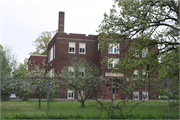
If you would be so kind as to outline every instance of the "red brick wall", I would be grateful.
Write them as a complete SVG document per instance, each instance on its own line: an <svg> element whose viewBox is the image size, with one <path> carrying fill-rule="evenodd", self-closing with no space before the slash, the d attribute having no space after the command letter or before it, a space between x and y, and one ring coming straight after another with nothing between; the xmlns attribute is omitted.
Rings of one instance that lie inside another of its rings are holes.
<svg viewBox="0 0 180 120"><path fill-rule="evenodd" d="M43 62L45 64L47 64L47 55L32 55L29 57L28 64L28 70L30 70L35 66L33 65L37 65L41 67L43 66Z"/></svg>

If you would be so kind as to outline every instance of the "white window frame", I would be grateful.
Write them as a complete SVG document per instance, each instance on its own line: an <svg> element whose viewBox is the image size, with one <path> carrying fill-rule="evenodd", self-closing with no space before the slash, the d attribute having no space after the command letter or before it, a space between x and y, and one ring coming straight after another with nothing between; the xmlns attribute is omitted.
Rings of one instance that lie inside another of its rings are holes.
<svg viewBox="0 0 180 120"><path fill-rule="evenodd" d="M119 53L120 48L119 50L120 47L120 44L119 43L115 45L114 43L110 43L109 45L108 52L110 54L119 54L120 52Z"/></svg>
<svg viewBox="0 0 180 120"><path fill-rule="evenodd" d="M67 98L70 99L74 99L75 95L74 90L68 90L67 94ZM69 94L72 94L72 97L69 97Z"/></svg>
<svg viewBox="0 0 180 120"><path fill-rule="evenodd" d="M133 72L133 80L137 80L139 77L139 72L140 71L136 70ZM135 77L134 76L137 76L137 78Z"/></svg>
<svg viewBox="0 0 180 120"><path fill-rule="evenodd" d="M76 49L75 45L76 47L76 43L74 42L69 42L69 54L70 53L75 53ZM74 51L72 52L71 50L70 52L71 48L74 48Z"/></svg>
<svg viewBox="0 0 180 120"><path fill-rule="evenodd" d="M48 53L49 53L48 61L51 62L55 57L55 45L53 45L49 51Z"/></svg>
<svg viewBox="0 0 180 120"><path fill-rule="evenodd" d="M148 48L146 48L142 50L142 58L146 57L146 56L148 53Z"/></svg>
<svg viewBox="0 0 180 120"><path fill-rule="evenodd" d="M142 100L149 100L148 99L148 91L142 91ZM147 97L144 99L144 97L146 94L147 92Z"/></svg>
<svg viewBox="0 0 180 120"><path fill-rule="evenodd" d="M119 62L119 58L115 58L114 60L114 58L110 58L108 61L108 69L113 68L115 69L115 65Z"/></svg>
<svg viewBox="0 0 180 120"><path fill-rule="evenodd" d="M86 43L79 43L79 54L86 54ZM82 51L81 53L81 49L84 49L83 53Z"/></svg>
<svg viewBox="0 0 180 120"><path fill-rule="evenodd" d="M51 49L49 51L49 62L53 60L53 47L51 47Z"/></svg>
<svg viewBox="0 0 180 120"><path fill-rule="evenodd" d="M133 100L139 100L139 91L134 91L133 94ZM138 98L135 98L135 96L138 96Z"/></svg>

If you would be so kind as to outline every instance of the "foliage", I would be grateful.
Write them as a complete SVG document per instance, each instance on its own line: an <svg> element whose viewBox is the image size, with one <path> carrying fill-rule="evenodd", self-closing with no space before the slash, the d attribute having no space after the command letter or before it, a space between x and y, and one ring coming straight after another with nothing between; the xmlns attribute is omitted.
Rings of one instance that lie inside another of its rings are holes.
<svg viewBox="0 0 180 120"><path fill-rule="evenodd" d="M167 100L169 98L166 96L162 96L161 95L160 100Z"/></svg>
<svg viewBox="0 0 180 120"><path fill-rule="evenodd" d="M16 56L15 54L12 54L12 50L11 46L4 46L4 47L0 45L0 72L1 88L1 98L4 100L8 100L11 93L15 91L15 84L17 84L13 81L12 76L12 72L16 69L17 65L17 61Z"/></svg>
<svg viewBox="0 0 180 120"><path fill-rule="evenodd" d="M67 88L72 90L76 90L79 94L81 98L78 101L82 103L82 107L84 107L84 104L85 100L90 96L88 95L94 94L95 96L96 92L95 91L97 90L100 83L101 82L100 77L100 71L98 67L94 64L90 62L88 62L83 59L77 58L73 58L71 61L71 65L67 67L64 67L61 71L61 75L60 73L61 79L62 84L66 85Z"/></svg>
<svg viewBox="0 0 180 120"><path fill-rule="evenodd" d="M177 100L172 100L174 101L170 101L170 107L175 107L179 108L179 101Z"/></svg>
<svg viewBox="0 0 180 120"><path fill-rule="evenodd" d="M43 31L33 43L33 44L35 47L36 51L35 52L31 52L30 55L36 55L34 54L39 55L47 55L47 48L48 44L52 38L53 36L57 31L58 30L54 31L50 31L52 32L48 31Z"/></svg>
<svg viewBox="0 0 180 120"><path fill-rule="evenodd" d="M48 71L46 74L46 66L43 62L42 66L38 65L35 65L31 68L32 69L28 71L26 75L26 78L23 84L22 89L24 89L24 91L28 91L27 92L32 94L33 93L38 94L39 98L39 110L41 107L41 99L43 95L47 95L48 87L48 81L50 85L50 87L49 85L50 91L48 92L52 93L50 92L54 93L59 86L57 83L57 81L51 77L50 78L50 74Z"/></svg>
<svg viewBox="0 0 180 120"><path fill-rule="evenodd" d="M13 78L16 83L15 85L16 89L16 94L18 97L19 95L21 99L23 96L23 100L28 100L28 98L27 91L23 90L25 89L20 86L23 86L24 80L25 82L27 72L28 70L27 71L28 64L27 63L27 59L25 59L24 62L24 64L20 63L17 69L15 70L14 70L13 74Z"/></svg>
<svg viewBox="0 0 180 120"><path fill-rule="evenodd" d="M179 61L178 46L180 41L179 30L179 6L177 0L168 0L164 1L154 0L115 0L115 2L112 9L110 9L110 14L105 13L104 18L98 30L99 34L99 39L100 47L102 51L107 51L107 46L111 43L116 43L114 44L120 43L121 47L120 48L120 54L115 57L120 57L120 61L117 65L117 69L116 70L120 73L126 73L126 77L132 76L133 71L137 69L143 69L150 74L148 74L150 78L156 77L157 70L164 71L165 68L168 68L165 66L170 66L168 75L171 77L179 75L179 69L178 65ZM148 48L148 55L145 57L140 59L141 56L138 58L133 55L136 53L140 55L145 48ZM104 38L102 42L100 38ZM159 49L155 51L155 48ZM128 50L129 54L126 54ZM160 58L161 62L158 61Z"/></svg>

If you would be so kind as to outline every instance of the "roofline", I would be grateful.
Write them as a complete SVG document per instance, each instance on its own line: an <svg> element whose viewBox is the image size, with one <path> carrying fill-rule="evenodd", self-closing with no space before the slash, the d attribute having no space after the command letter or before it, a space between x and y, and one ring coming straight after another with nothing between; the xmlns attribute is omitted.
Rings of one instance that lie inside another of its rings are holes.
<svg viewBox="0 0 180 120"><path fill-rule="evenodd" d="M48 56L46 55L30 55L33 56Z"/></svg>

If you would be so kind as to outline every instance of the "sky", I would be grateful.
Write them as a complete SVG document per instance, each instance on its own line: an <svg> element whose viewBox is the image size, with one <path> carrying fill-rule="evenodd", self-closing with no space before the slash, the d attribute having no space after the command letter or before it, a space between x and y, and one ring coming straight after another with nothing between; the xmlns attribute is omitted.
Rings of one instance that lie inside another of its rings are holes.
<svg viewBox="0 0 180 120"><path fill-rule="evenodd" d="M35 46L33 46L33 43L40 34L41 32L46 31L53 31L58 29L58 15L59 11L65 12L65 20L64 33L75 33L97 35L98 26L100 25L104 17L103 16L104 12L109 13L110 9L112 8L113 0L0 0L0 44L4 46L12 46L12 53L16 55L19 63L23 63L24 59L30 57L29 53L35 51Z"/></svg>

